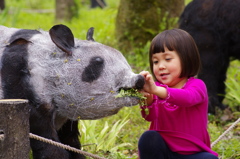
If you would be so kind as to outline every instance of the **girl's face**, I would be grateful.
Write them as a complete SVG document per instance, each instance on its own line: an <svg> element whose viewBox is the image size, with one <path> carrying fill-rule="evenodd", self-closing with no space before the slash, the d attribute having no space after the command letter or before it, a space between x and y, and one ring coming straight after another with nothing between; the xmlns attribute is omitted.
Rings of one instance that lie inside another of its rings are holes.
<svg viewBox="0 0 240 159"><path fill-rule="evenodd" d="M168 87L175 88L182 88L185 83L186 83L187 79L187 77L179 78L182 69L181 66L181 62L179 57L176 51L170 51L166 48L165 47L165 51L166 52L156 53L152 55L153 69L154 74L157 80L163 84L168 85Z"/></svg>

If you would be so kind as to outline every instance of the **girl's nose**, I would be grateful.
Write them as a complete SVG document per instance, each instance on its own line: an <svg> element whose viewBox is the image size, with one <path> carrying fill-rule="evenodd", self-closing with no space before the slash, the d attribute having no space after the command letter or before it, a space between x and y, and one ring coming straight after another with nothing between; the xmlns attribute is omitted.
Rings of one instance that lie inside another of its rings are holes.
<svg viewBox="0 0 240 159"><path fill-rule="evenodd" d="M164 64L159 64L159 68L160 70L164 70L166 68Z"/></svg>

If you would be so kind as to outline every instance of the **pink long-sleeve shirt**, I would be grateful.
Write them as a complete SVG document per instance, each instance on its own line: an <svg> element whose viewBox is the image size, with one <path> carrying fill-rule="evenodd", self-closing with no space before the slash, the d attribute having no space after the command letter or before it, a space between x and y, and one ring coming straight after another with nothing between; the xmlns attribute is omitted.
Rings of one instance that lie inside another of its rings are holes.
<svg viewBox="0 0 240 159"><path fill-rule="evenodd" d="M169 96L165 99L161 99L154 95L153 103L149 106L142 108L142 115L146 120L151 122L150 126L150 130L155 130L160 133L171 150L180 154L192 154L200 152L209 152L217 156L219 155L215 152L210 149L210 138L207 130L208 116L208 96L206 86L202 80L191 77L181 89L170 88L157 82L156 83L157 86L162 86L166 88ZM146 113L145 109L149 109L149 114Z"/></svg>

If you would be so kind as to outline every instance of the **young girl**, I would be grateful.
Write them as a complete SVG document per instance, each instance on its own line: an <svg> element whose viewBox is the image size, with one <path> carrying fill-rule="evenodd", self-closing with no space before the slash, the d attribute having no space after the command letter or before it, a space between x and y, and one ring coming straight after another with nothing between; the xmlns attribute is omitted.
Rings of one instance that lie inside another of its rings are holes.
<svg viewBox="0 0 240 159"><path fill-rule="evenodd" d="M180 29L173 29L171 30L167 30L157 35L152 41L149 55L150 67L153 75L146 71L142 71L140 74L144 76L146 82L143 88L143 94L147 97L145 106L141 106L143 118L151 122L150 129L144 133L142 135L138 143L140 159L218 159L218 154L210 149L210 138L207 130L208 98L207 90L203 81L194 77L194 76L198 74L200 67L200 59L197 47L192 37L186 32Z"/></svg>

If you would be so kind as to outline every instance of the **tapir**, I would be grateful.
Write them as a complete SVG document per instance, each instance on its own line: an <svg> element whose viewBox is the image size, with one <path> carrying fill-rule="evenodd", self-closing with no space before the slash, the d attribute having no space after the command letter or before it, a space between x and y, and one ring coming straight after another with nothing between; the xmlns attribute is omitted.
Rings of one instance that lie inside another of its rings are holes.
<svg viewBox="0 0 240 159"><path fill-rule="evenodd" d="M93 120L116 114L123 106L133 106L138 104L139 100L137 97L129 96L115 98L121 89L141 89L144 84L144 78L140 75L133 72L129 64L120 51L95 41L93 37L94 28L90 28L87 33L86 40L80 40L75 38L71 30L65 25L60 24L54 26L48 31L11 28L0 26L0 68L1 72L0 91L0 99L28 99L30 114L30 132L52 140L66 144L76 148L82 148L79 141L78 120ZM83 155L74 153L40 141L30 139L30 143L34 159L85 159Z"/></svg>
<svg viewBox="0 0 240 159"><path fill-rule="evenodd" d="M198 75L198 78L202 79L205 83L207 87L208 91L209 103L208 112L212 114L216 114L218 112L216 108L223 110L229 107L223 103L226 93L226 87L225 83L227 78L227 71L229 67L231 61L236 59L240 60L240 52L239 54L240 46L240 0L229 1L225 0L193 0L187 5L179 18L179 28L184 30L188 32L194 39L199 50L202 65L202 69Z"/></svg>

